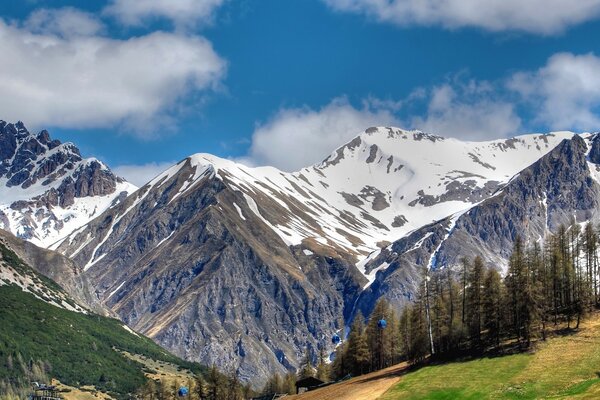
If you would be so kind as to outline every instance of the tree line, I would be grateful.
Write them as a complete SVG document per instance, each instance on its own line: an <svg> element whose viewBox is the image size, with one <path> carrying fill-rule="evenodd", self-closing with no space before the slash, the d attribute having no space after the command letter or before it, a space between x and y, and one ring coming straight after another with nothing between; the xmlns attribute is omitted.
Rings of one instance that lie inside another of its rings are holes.
<svg viewBox="0 0 600 400"><path fill-rule="evenodd" d="M589 222L584 228L577 224L559 227L555 234L528 244L519 238L515 239L505 276L501 276L498 266L486 265L481 257L463 258L457 268L442 268L435 271L423 269L423 278L414 301L397 314L385 299L379 299L367 320L359 313L355 316L348 337L336 348L334 361L327 368L326 380L338 380L348 376L356 376L390 366L404 360L414 364L423 361L428 357L447 358L501 351L508 347L518 351L528 350L536 339L545 340L549 331L564 323L568 329L577 329L585 316L600 305L598 248L599 234ZM377 323L384 318L388 325L382 329ZM299 375L306 374L303 366Z"/></svg>
<svg viewBox="0 0 600 400"><path fill-rule="evenodd" d="M147 400L173 400L182 398L179 392L180 388L185 387L189 390L184 398L195 400L244 400L249 398L255 394L249 384L242 384L235 372L226 375L222 373L214 365L204 374L198 374L190 377L186 380L168 379L149 379L142 388L140 388L136 394L135 398Z"/></svg>

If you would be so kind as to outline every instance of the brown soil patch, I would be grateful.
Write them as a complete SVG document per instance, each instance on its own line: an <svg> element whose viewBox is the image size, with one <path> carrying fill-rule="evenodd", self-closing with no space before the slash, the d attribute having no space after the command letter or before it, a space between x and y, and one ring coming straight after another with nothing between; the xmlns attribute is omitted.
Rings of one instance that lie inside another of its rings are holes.
<svg viewBox="0 0 600 400"><path fill-rule="evenodd" d="M407 363L402 363L391 367L365 375L302 394L288 397L285 399L296 400L375 400L388 390L392 386L399 381L401 377L407 370Z"/></svg>

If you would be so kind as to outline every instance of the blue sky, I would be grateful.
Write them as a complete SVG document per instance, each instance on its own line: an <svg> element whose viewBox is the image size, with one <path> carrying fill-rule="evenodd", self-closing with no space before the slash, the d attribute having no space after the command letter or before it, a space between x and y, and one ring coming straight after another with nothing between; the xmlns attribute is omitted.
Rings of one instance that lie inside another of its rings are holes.
<svg viewBox="0 0 600 400"><path fill-rule="evenodd" d="M207 152L255 165L270 164L290 171L317 161L370 125L392 124L470 140L499 138L526 132L558 130L592 131L600 125L600 0L583 0L574 4L560 0L489 0L484 8L474 0L393 0L111 0L105 1L17 0L1 2L0 49L4 60L0 69L0 119L22 120L35 131L46 127L54 137L75 142L86 156L96 156L137 184L169 164L195 152Z"/></svg>

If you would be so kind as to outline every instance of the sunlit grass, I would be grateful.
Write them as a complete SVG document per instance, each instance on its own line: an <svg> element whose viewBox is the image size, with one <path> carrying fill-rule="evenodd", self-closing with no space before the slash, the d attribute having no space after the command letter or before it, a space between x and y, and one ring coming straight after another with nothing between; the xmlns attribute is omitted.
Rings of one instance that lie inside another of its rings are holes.
<svg viewBox="0 0 600 400"><path fill-rule="evenodd" d="M550 398L579 399L596 399L600 397L600 317L596 316L583 325L581 330L574 334L552 338L546 343L539 344L536 352L532 354L521 354L429 366L406 375L381 398L385 400L396 399L542 399Z"/></svg>

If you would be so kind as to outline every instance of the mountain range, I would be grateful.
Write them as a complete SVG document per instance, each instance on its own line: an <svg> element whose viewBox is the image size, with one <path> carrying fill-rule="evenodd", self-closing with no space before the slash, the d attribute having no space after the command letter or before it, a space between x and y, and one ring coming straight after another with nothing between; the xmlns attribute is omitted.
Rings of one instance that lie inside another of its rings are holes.
<svg viewBox="0 0 600 400"><path fill-rule="evenodd" d="M47 248L69 266L80 284L69 286L87 303L119 317L123 322L184 359L236 370L242 379L258 385L271 374L295 369L307 347L314 356L321 345L332 351L330 336L344 327L359 310L366 316L382 296L399 308L413 299L425 269L454 268L463 256L481 255L486 263L504 271L512 245L518 234L533 242L564 224L597 221L600 198L600 135L557 132L483 142L469 142L390 127L371 127L339 148L320 163L289 174L272 167L253 168L207 154L195 154L177 163L137 190L96 159L83 159L74 144L52 141L47 132L31 135L22 124L1 123L0 128L0 225L17 236Z"/></svg>

